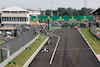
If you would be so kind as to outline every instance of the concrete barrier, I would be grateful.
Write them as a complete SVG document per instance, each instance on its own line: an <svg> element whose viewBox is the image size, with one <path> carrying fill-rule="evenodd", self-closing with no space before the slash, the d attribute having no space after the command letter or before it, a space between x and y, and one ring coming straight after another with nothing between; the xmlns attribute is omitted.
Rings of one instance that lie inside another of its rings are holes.
<svg viewBox="0 0 100 67"><path fill-rule="evenodd" d="M9 63L7 62L9 62L22 52L22 51L26 49L26 47L30 46L39 36L40 35L39 33L36 37L24 46L13 54L5 60L0 64L0 67L3 67Z"/></svg>

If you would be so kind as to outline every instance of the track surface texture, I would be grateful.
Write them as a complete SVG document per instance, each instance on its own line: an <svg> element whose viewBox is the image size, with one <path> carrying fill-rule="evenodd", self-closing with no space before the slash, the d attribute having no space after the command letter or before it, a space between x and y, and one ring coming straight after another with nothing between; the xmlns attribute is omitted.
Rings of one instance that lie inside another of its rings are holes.
<svg viewBox="0 0 100 67"><path fill-rule="evenodd" d="M100 67L100 63L95 56L87 44L82 37L78 30L76 29L71 28L69 29L64 28L64 29L55 30L54 34L56 34L60 36L61 37L56 53L54 57L54 59L51 65L49 64L50 58L53 52L52 48L53 50L55 46L55 42L57 42L57 38L55 37L56 38L52 40L52 46L50 45L48 46L50 50L49 51L48 53L43 53L39 52L39 53L34 60L30 63L29 67Z"/></svg>

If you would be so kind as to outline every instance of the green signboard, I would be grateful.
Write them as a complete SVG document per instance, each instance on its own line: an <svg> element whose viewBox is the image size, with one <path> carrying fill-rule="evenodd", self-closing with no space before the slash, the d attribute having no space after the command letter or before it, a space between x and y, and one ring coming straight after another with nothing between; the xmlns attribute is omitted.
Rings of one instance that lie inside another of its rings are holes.
<svg viewBox="0 0 100 67"><path fill-rule="evenodd" d="M35 20L33 21L38 20L48 20L49 19L51 21L93 21L93 16L31 16L31 20Z"/></svg>

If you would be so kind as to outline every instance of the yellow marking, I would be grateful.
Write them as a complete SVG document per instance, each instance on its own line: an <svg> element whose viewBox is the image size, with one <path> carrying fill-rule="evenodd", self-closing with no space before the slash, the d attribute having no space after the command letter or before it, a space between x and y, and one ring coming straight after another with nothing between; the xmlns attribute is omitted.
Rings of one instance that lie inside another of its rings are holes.
<svg viewBox="0 0 100 67"><path fill-rule="evenodd" d="M49 15L48 18L49 19L50 19Z"/></svg>
<svg viewBox="0 0 100 67"><path fill-rule="evenodd" d="M69 21L76 21L76 19L69 19Z"/></svg>
<svg viewBox="0 0 100 67"><path fill-rule="evenodd" d="M69 21L76 21L76 19L74 19L73 15L71 20L70 18Z"/></svg>
<svg viewBox="0 0 100 67"><path fill-rule="evenodd" d="M85 18L87 17L85 15L83 20L82 18L81 21L88 21L90 20Z"/></svg>
<svg viewBox="0 0 100 67"><path fill-rule="evenodd" d="M64 21L64 19L57 19L57 21Z"/></svg>
<svg viewBox="0 0 100 67"><path fill-rule="evenodd" d="M36 20L38 17L39 16L36 16Z"/></svg>
<svg viewBox="0 0 100 67"><path fill-rule="evenodd" d="M89 19L81 19L81 21L89 21Z"/></svg>
<svg viewBox="0 0 100 67"><path fill-rule="evenodd" d="M71 18L74 19L74 17Z"/></svg>
<svg viewBox="0 0 100 67"><path fill-rule="evenodd" d="M86 19L85 15L84 18L85 19Z"/></svg>
<svg viewBox="0 0 100 67"><path fill-rule="evenodd" d="M61 19L62 19L61 15L60 18Z"/></svg>

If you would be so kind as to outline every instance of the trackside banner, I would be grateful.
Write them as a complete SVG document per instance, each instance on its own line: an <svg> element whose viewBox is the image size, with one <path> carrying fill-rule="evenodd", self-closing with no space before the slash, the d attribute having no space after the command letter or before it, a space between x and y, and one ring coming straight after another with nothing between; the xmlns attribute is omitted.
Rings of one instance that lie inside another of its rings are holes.
<svg viewBox="0 0 100 67"><path fill-rule="evenodd" d="M37 20L48 20L49 19L51 21L93 21L93 16L31 16L31 21L34 20L34 21Z"/></svg>

